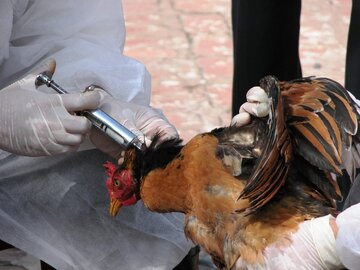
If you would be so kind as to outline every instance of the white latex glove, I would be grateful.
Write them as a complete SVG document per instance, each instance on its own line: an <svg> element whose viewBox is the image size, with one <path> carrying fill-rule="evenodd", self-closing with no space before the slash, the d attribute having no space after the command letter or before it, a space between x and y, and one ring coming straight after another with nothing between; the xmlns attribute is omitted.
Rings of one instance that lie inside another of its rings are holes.
<svg viewBox="0 0 360 270"><path fill-rule="evenodd" d="M232 118L231 125L239 126L243 126L251 122L251 116L264 117L268 115L270 108L269 99L265 91L259 86L255 86L248 90L246 97L247 98L247 102L241 105L240 110L239 108L239 113Z"/></svg>
<svg viewBox="0 0 360 270"><path fill-rule="evenodd" d="M9 152L21 155L34 156L53 155L76 151L82 141L91 128L91 123L85 117L73 115L71 112L89 109L95 109L100 103L101 94L97 91L84 93L68 94L64 95L43 93L35 88L35 78L38 73L34 73L0 90L0 148Z"/></svg>
<svg viewBox="0 0 360 270"><path fill-rule="evenodd" d="M317 270L324 269L328 270L343 269L344 267L340 261L336 251L335 240L334 233L330 225L330 219L335 220L331 215L322 217L303 222L295 233L291 234L289 243L275 244L268 247L265 251L265 264L257 268L248 268L251 269L263 269L286 270ZM241 259L239 259L236 264L236 270L245 269Z"/></svg>
<svg viewBox="0 0 360 270"><path fill-rule="evenodd" d="M147 106L142 106L137 104L121 101L114 98L102 90L102 99L100 108L139 137L140 140L148 145L151 143L151 138L156 134L160 134L160 141L172 138L177 138L178 134L175 128L166 118L160 110ZM119 158L124 148L117 144L111 139L94 127L91 132L90 139L97 148L110 155L116 158Z"/></svg>

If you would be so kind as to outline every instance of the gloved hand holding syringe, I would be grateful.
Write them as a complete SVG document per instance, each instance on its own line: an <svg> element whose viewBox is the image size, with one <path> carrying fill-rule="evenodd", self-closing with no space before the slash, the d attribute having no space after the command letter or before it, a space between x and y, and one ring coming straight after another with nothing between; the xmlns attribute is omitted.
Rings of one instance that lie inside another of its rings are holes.
<svg viewBox="0 0 360 270"><path fill-rule="evenodd" d="M83 116L84 116L91 121L92 124L110 137L120 145L126 148L132 145L140 150L144 150L144 143L140 141L138 137L128 129L122 125L117 121L100 109L93 110L87 110L76 113ZM45 85L55 90L60 94L68 94L68 92L52 80L53 73L56 68L51 68L40 73L36 78L35 83L36 87L43 85ZM96 86L90 86L85 90L89 91L93 90Z"/></svg>

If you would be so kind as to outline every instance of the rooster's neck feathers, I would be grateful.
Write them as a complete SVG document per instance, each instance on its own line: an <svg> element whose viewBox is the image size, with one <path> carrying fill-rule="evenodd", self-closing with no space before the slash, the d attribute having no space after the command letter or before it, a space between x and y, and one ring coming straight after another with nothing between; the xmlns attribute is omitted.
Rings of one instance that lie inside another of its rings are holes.
<svg viewBox="0 0 360 270"><path fill-rule="evenodd" d="M160 142L161 134L156 134L152 139L151 144L146 148L144 152L140 152L139 150L135 149L135 157L132 163L133 169L132 167L134 178L140 181L145 177L148 173L157 168L163 168L179 154L183 146L182 144L182 140L178 139L179 138L170 139Z"/></svg>

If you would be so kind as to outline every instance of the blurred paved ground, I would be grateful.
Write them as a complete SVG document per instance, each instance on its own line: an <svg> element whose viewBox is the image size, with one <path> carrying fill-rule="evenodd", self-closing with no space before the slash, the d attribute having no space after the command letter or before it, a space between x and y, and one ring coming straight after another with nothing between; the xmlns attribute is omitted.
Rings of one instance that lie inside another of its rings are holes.
<svg viewBox="0 0 360 270"><path fill-rule="evenodd" d="M231 96L230 89L232 77L232 44L230 18L230 0L204 0L200 1L184 0L124 0L124 9L127 32L127 39L124 53L138 59L146 65L153 77L152 86L153 91L152 104L162 109L169 119L176 127L183 138L187 140L199 132L209 130L215 127L228 124L230 119L230 102Z"/></svg>
<svg viewBox="0 0 360 270"><path fill-rule="evenodd" d="M232 80L232 46L230 12L230 0L123 0L127 31L127 40L124 53L141 61L148 67L153 79L153 86L152 105L162 109L168 117L175 125L183 138L187 140L199 132L208 131L213 128L228 124L230 120L231 88ZM304 76L313 75L326 76L343 83L346 43L351 5L351 0L303 0L301 31L301 46L300 50ZM0 252L0 270L15 270L20 269L39 270L39 261L13 249L12 251Z"/></svg>
<svg viewBox="0 0 360 270"><path fill-rule="evenodd" d="M300 41L300 54L304 76L316 75L329 77L343 84L344 83L345 61L348 28L350 20L351 8L351 0L321 0L315 1L307 0L303 0Z"/></svg>

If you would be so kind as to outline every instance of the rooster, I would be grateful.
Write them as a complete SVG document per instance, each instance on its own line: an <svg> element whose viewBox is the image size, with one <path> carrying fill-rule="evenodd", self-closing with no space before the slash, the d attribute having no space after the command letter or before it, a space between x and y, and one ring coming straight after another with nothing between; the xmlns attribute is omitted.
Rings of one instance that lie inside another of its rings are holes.
<svg viewBox="0 0 360 270"><path fill-rule="evenodd" d="M341 200L342 196L337 181L331 176L348 173L352 180L360 159L356 145L360 137L358 130L359 116L356 105L342 86L336 82L326 78L309 77L286 82L279 82L275 77L267 76L260 81L260 85L269 96L270 110L268 117L254 119L250 124L240 127L232 126L213 130L196 136L185 145L178 138L159 143L159 136L155 136L150 146L143 153L134 148L126 150L123 164L118 167L109 163L105 165L108 175L107 186L110 198L110 215L116 215L121 206L130 205L141 199L149 210L157 212L180 212L185 214L184 229L185 235L208 252L219 269L231 269L239 258L247 265L260 266L264 261L263 251L271 244L286 242L290 233L295 232L299 224L307 220L332 213L336 214L335 200ZM347 160L346 167L343 160Z"/></svg>

